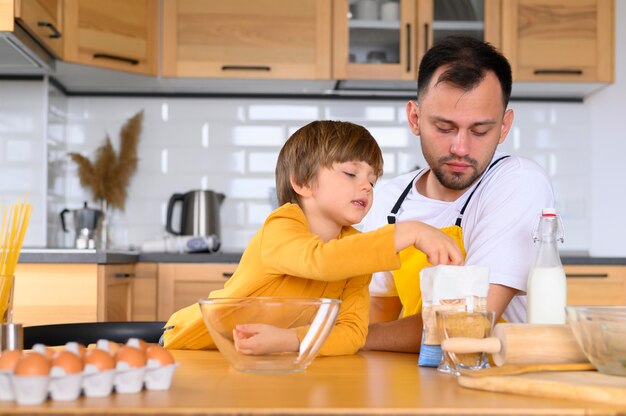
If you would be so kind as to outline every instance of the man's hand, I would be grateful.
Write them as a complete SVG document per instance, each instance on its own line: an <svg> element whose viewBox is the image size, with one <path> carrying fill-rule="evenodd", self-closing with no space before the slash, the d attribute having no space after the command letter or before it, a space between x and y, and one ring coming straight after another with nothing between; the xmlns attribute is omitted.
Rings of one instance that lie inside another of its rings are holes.
<svg viewBox="0 0 626 416"><path fill-rule="evenodd" d="M240 353L248 355L261 355L279 352L291 352L298 351L300 343L295 330L280 328L265 324L245 324L243 325L237 325L233 332L233 336L236 350Z"/></svg>

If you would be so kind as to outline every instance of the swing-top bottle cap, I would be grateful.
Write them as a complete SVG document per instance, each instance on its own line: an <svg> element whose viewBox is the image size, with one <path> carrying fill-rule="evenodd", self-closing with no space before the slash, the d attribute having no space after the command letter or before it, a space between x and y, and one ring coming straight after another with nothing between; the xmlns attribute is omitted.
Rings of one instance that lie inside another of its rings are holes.
<svg viewBox="0 0 626 416"><path fill-rule="evenodd" d="M556 210L553 208L544 208L542 211L542 216L547 217L556 217L557 215Z"/></svg>

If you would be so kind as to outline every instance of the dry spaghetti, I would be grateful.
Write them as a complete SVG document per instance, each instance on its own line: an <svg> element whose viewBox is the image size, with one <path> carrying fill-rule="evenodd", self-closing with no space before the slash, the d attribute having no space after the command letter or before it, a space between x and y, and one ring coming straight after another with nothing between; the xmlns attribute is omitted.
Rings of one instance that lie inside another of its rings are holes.
<svg viewBox="0 0 626 416"><path fill-rule="evenodd" d="M2 211L2 222L0 227L0 315L3 323L9 321L11 313L14 273L19 257L22 245L29 223L32 206L28 203L19 201L4 209L0 203L0 211Z"/></svg>

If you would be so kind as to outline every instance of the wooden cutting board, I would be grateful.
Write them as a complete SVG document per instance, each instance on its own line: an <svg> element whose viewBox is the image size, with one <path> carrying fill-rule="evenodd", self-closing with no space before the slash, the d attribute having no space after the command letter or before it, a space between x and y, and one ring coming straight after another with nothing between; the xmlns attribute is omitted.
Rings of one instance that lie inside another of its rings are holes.
<svg viewBox="0 0 626 416"><path fill-rule="evenodd" d="M508 376L481 377L459 376L458 381L461 386L474 389L542 397L592 401L594 402L607 403L619 406L626 406L626 377L613 376L602 374L596 371L574 371L570 372L541 372Z"/></svg>

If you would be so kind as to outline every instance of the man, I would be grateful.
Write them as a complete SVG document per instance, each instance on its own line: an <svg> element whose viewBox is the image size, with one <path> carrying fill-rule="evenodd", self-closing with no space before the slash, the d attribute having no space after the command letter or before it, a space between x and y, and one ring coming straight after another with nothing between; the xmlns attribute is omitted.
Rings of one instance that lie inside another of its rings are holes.
<svg viewBox="0 0 626 416"><path fill-rule="evenodd" d="M422 151L429 168L400 176L375 191L374 205L363 223L363 230L367 231L395 221L419 220L442 229L454 237L466 254L465 265L487 265L490 269L490 282L486 307L510 322L524 322L526 281L533 257L532 229L536 226L542 208L554 206L553 190L546 173L534 162L515 156L495 153L497 146L504 142L513 122L513 110L507 109L512 83L510 65L504 57L490 45L472 38L455 36L444 39L429 50L421 61L418 76L418 100L408 102L406 109L410 130L420 138ZM374 274L370 287L371 300L370 323L365 349L413 352L419 352L422 329L419 270L428 264L418 258L420 253L415 249L416 254L403 259L403 268L399 271Z"/></svg>

